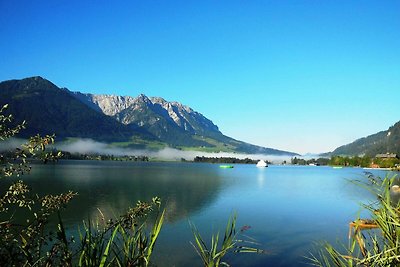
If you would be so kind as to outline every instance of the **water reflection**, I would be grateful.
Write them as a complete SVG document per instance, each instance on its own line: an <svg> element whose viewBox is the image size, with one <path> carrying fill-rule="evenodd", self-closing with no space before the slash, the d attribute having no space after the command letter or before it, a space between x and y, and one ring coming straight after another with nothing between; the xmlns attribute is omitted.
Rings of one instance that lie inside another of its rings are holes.
<svg viewBox="0 0 400 267"><path fill-rule="evenodd" d="M265 181L266 177L266 170L267 172L266 168L258 168L258 172L257 177L258 186L259 188L263 188L264 186Z"/></svg>
<svg viewBox="0 0 400 267"><path fill-rule="evenodd" d="M98 217L98 208L108 217L113 217L130 207L135 205L138 200L148 201L155 196L160 196L167 209L166 220L172 222L186 217L190 214L202 209L213 202L221 188L221 178L217 172L212 172L202 164L193 165L189 168L177 167L178 163L163 164L159 163L96 162L69 161L54 165L40 165L34 166L32 173L23 178L31 187L42 195L61 193L71 190L75 191L79 194L70 204L64 215L67 224L73 224L89 217Z"/></svg>

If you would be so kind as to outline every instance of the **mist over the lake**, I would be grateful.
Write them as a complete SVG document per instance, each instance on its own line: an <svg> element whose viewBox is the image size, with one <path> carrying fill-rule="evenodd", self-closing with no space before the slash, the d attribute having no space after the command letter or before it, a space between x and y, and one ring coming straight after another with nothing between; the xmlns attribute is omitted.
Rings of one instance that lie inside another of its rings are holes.
<svg viewBox="0 0 400 267"><path fill-rule="evenodd" d="M261 159L276 163L280 163L284 161L290 161L291 156L282 156L259 154L246 154L223 152L212 153L199 151L186 151L167 147L157 151L145 149L135 149L116 147L109 144L100 142L90 139L78 139L71 142L65 142L56 145L56 148L63 151L67 151L71 153L90 154L110 155L121 156L146 156L162 160L181 160L182 158L186 160L193 160L196 156L213 157L232 157L241 159L248 158L255 160L259 160Z"/></svg>

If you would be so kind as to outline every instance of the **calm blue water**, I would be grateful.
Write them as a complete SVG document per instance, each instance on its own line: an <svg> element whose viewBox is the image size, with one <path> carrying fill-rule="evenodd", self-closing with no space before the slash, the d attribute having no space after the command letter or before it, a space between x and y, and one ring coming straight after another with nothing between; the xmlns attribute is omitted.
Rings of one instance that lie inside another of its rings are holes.
<svg viewBox="0 0 400 267"><path fill-rule="evenodd" d="M222 169L216 164L104 162L88 161L66 161L55 165L35 165L31 174L23 177L34 189L42 193L59 193L71 190L79 192L79 196L74 199L63 214L67 225L71 231L88 216L98 217L98 208L107 216L114 216L135 204L137 200L148 201L154 196L160 196L167 209L166 220L157 244L153 259L157 266L201 266L200 259L190 244L193 239L188 220L195 224L204 237L209 237L212 232L223 231L230 215L236 211L238 218L238 229L245 225L251 228L244 233L254 239L269 253L260 255L252 254L229 255L225 260L234 266L307 266L307 261L303 256L309 256L316 242L326 240L333 243L337 240L347 242L348 224L359 215L359 203L368 201L370 196L347 180L362 178L364 170L359 168L334 169L330 167L272 166L263 169L257 168L253 165L237 165L232 169ZM385 172L374 172L384 177Z"/></svg>

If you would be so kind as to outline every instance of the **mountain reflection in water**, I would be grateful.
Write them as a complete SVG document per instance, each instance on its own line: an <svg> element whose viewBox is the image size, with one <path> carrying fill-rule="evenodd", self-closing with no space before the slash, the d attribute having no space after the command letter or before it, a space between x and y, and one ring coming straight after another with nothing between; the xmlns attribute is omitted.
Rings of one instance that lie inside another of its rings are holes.
<svg viewBox="0 0 400 267"><path fill-rule="evenodd" d="M78 161L64 161L55 165L34 165L32 173L22 178L30 185L35 193L46 194L53 194L66 192L70 190L78 192L78 196L73 199L63 213L66 223L70 225L88 218L97 218L100 209L106 218L112 218L134 206L138 200L149 201L155 196L159 196L166 207L166 221L171 222L187 217L191 213L195 212L212 202L220 189L221 183L220 178L216 173L212 175L208 168L204 168L200 165L194 165L190 168L180 167L181 163L138 163L116 162ZM194 173L193 167L199 167Z"/></svg>

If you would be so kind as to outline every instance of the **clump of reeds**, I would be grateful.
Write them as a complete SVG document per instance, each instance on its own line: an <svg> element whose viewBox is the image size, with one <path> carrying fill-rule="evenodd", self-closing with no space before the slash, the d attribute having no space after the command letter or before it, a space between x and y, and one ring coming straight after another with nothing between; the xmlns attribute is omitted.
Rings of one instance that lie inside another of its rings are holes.
<svg viewBox="0 0 400 267"><path fill-rule="evenodd" d="M236 213L229 218L222 242L220 242L220 238L219 231L217 234L213 234L211 238L211 243L208 247L194 224L190 223L194 237L195 243L191 243L197 253L201 257L204 267L217 267L221 265L228 266L230 265L223 261L222 261L225 255L230 252L241 253L261 253L264 251L250 246L254 245L258 245L254 241L239 239L238 238L236 230Z"/></svg>
<svg viewBox="0 0 400 267"><path fill-rule="evenodd" d="M89 222L84 225L83 233L80 233L80 246L78 250L79 255L78 266L139 266L144 267L150 265L150 259L163 223L165 210L161 211L159 210L151 228L148 232L146 220L148 213L153 210L154 206L160 207L160 199L156 197L149 203L139 201L134 209L132 208L117 220L109 220L103 227L98 222L93 225Z"/></svg>
<svg viewBox="0 0 400 267"><path fill-rule="evenodd" d="M347 247L343 245L340 250L328 243L324 243L319 251L317 256L312 255L310 259L312 264L316 266L338 266L342 267L359 266L400 266L400 207L399 203L396 199L396 195L400 193L397 189L398 180L395 175L389 175L382 179L369 173L367 173L366 180L353 182L366 189L374 195L375 201L368 203L362 204L362 207L368 211L369 216L368 220L364 220L358 219L351 223L350 241Z"/></svg>

